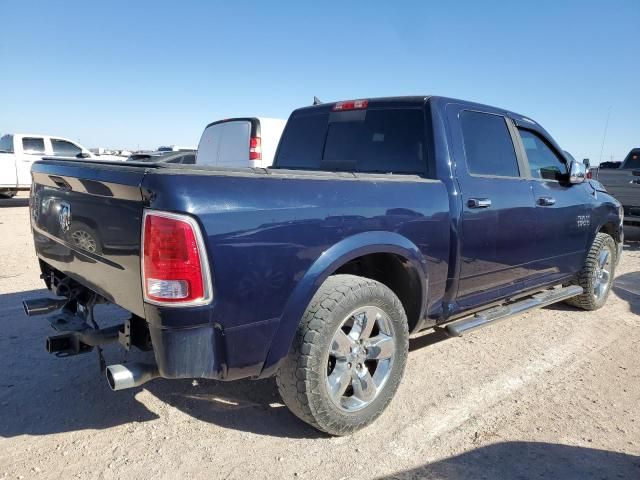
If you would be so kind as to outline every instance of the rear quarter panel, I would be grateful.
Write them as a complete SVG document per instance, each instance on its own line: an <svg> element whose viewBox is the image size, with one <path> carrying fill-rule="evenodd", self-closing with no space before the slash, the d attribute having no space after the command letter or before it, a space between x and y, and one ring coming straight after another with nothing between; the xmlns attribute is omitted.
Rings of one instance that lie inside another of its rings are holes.
<svg viewBox="0 0 640 480"><path fill-rule="evenodd" d="M232 335L250 325L264 324L265 337L273 336L274 348L286 351L306 305L324 277L340 264L328 255L348 259L348 249L330 249L346 239L359 237L353 244L353 252L367 253L360 235L372 232L378 233L367 240L370 244L380 243L381 249L413 245L418 255L412 254L423 270L428 297L428 307L442 300L447 273L449 249L449 203L446 189L441 182L414 177L399 180L366 175L357 178L350 174L318 176L276 173L239 175L178 174L174 171L166 176L159 172L144 177L143 191L151 208L191 213L199 221L206 239L214 286L213 307L196 309L187 318L175 309L160 309L146 305L147 320L163 328L210 323L218 325L227 333L227 351L240 350L244 363L251 362L246 356L264 359L268 351L245 352L240 344L234 347ZM309 287L292 302L292 295L303 279ZM322 258L327 267L310 270ZM394 247L396 237L404 240Z"/></svg>

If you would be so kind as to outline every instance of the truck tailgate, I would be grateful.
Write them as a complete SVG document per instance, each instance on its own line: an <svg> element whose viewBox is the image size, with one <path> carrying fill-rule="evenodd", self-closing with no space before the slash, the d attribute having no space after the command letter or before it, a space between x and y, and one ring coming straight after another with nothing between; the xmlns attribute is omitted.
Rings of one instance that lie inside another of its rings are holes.
<svg viewBox="0 0 640 480"><path fill-rule="evenodd" d="M143 198L140 184L146 172L146 168L116 164L50 160L35 163L32 169L33 184L31 194L31 221L37 255L41 260L113 302L138 315L144 317L140 264L141 221L143 208Z"/></svg>
<svg viewBox="0 0 640 480"><path fill-rule="evenodd" d="M640 183L635 183L640 177L634 175L633 171L620 169L616 170L610 170L606 169L600 171L598 175L598 179L606 188L608 192L612 195L626 207L636 206L640 206Z"/></svg>

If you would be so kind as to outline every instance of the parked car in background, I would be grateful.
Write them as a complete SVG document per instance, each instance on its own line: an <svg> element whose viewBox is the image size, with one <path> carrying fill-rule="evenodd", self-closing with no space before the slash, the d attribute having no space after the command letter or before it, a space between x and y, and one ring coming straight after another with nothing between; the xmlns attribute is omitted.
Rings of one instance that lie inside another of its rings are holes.
<svg viewBox="0 0 640 480"><path fill-rule="evenodd" d="M31 185L31 177L30 170L33 163L45 156L68 157L74 157L84 159L120 160L124 159L107 155L103 156L95 155L87 149L74 141L64 138L45 135L27 134L8 134L0 137L0 196L7 197L12 197L20 190L28 190Z"/></svg>
<svg viewBox="0 0 640 480"><path fill-rule="evenodd" d="M229 167L259 167L266 168L272 165L276 150L285 125L287 121L281 119L255 117L251 118L234 118L217 121L207 125L202 135L198 146L196 160L197 165Z"/></svg>
<svg viewBox="0 0 640 480"><path fill-rule="evenodd" d="M619 161L607 161L599 164L600 165L596 168L603 169L619 169L623 162Z"/></svg>
<svg viewBox="0 0 640 480"><path fill-rule="evenodd" d="M195 147L189 146L174 145L171 145L167 146L162 146L158 147L157 151L160 152L170 152L191 151L195 151L196 149Z"/></svg>
<svg viewBox="0 0 640 480"><path fill-rule="evenodd" d="M222 380L276 376L281 398L296 416L321 430L337 436L351 433L375 421L396 393L408 358L409 334L440 325L454 336L531 309L562 301L590 311L605 305L623 245L621 205L596 182L587 180L583 163L568 160L551 136L535 121L502 109L448 98L423 96L357 100L323 104L294 111L287 123L272 168L213 168L197 161L195 165L98 163L90 166L76 160L47 159L34 165L30 206L35 247L46 286L59 297L24 301L27 315L63 310L49 319L59 333L47 339L48 351L63 356L84 353L103 343L119 342L123 347L153 350L153 363L107 366L107 381L114 390L134 387L159 376L168 379L201 377ZM233 120L205 133L200 154L223 149L227 125L232 139L260 138L251 121ZM123 324L98 330L86 324L95 303L115 303L132 313ZM67 238L98 219L109 241Z"/></svg>
<svg viewBox="0 0 640 480"><path fill-rule="evenodd" d="M160 163L183 164L195 164L196 154L196 150L182 150L184 151L169 152L165 151L147 152L136 153L129 156L126 160L128 162L141 162Z"/></svg>
<svg viewBox="0 0 640 480"><path fill-rule="evenodd" d="M625 219L624 223L627 225L640 226L640 148L634 148L629 153L625 159L619 167L614 169L604 169L600 167L597 172L597 180L602 183L609 193L619 200L624 208Z"/></svg>

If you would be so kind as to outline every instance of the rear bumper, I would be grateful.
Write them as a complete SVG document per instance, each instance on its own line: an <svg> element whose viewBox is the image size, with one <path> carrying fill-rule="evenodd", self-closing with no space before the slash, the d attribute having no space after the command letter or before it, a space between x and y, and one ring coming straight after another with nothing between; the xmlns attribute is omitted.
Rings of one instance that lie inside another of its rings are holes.
<svg viewBox="0 0 640 480"><path fill-rule="evenodd" d="M226 327L220 322L216 321L210 305L184 309L161 307L144 303L146 318L138 316L148 327L156 362L160 376L168 379L191 378L207 378L221 380L234 380L244 378L262 376L265 362L280 322L278 317L242 325ZM56 296L69 296L70 289L91 289L77 282L64 283L71 278L41 261L41 270L47 286ZM58 287L63 284L68 285L64 291ZM105 299L113 303L112 299Z"/></svg>
<svg viewBox="0 0 640 480"><path fill-rule="evenodd" d="M260 374L278 324L278 318L224 330L220 325L204 325L193 327L165 328L149 325L150 334L157 365L161 377L170 379L187 378L207 378L221 380L233 380L251 377L256 377Z"/></svg>

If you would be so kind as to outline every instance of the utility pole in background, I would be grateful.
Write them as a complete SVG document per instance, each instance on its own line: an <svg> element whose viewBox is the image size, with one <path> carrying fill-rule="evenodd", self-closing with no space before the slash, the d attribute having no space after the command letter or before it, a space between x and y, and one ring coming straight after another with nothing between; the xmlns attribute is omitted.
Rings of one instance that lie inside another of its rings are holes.
<svg viewBox="0 0 640 480"><path fill-rule="evenodd" d="M608 127L612 106L609 106L607 113L602 143L601 146L601 150L599 158L599 164L602 163L602 157L606 138Z"/></svg>

